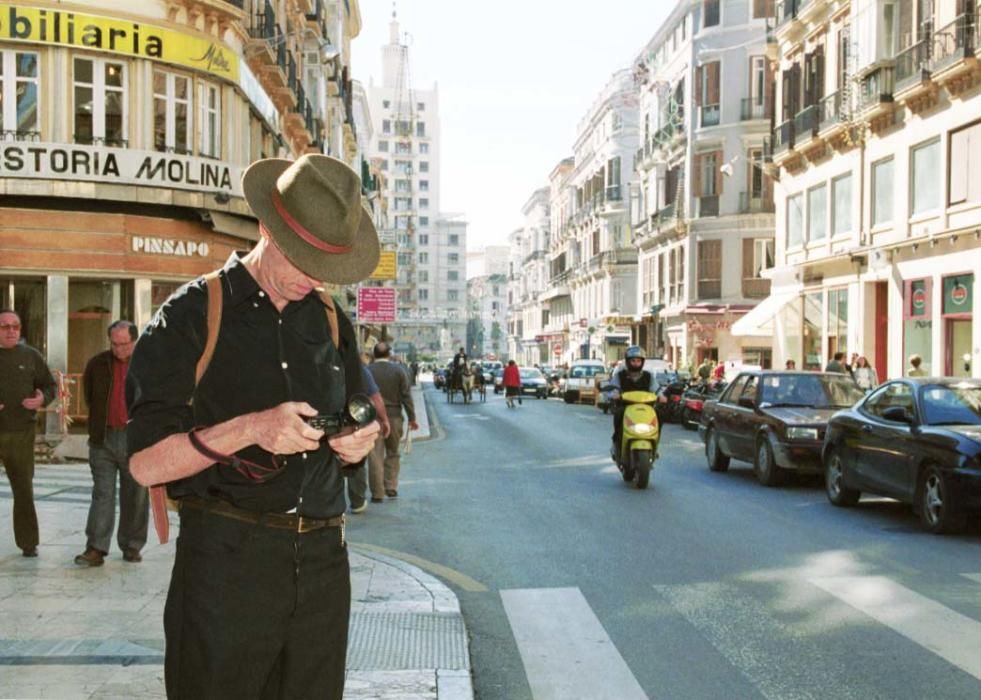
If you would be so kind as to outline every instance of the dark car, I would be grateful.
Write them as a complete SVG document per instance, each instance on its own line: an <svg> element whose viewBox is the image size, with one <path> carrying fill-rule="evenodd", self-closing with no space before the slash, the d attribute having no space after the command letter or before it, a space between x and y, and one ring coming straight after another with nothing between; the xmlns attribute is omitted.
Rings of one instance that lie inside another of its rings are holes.
<svg viewBox="0 0 981 700"><path fill-rule="evenodd" d="M433 384L435 388L440 389L444 388L446 383L447 370L442 368L438 368L433 371Z"/></svg>
<svg viewBox="0 0 981 700"><path fill-rule="evenodd" d="M828 499L837 506L850 506L857 503L862 492L872 493L912 504L926 529L932 533L954 532L962 529L969 514L981 512L981 380L948 378L897 379L883 384L856 406L836 414L829 423L824 446L825 482Z"/></svg>
<svg viewBox="0 0 981 700"><path fill-rule="evenodd" d="M757 479L764 485L773 486L780 484L790 470L804 473L822 473L822 452L827 422L832 414L861 400L864 394L849 375L836 373L771 371L757 370L741 372L719 398L704 403L699 431L704 438L709 468L714 471L727 471L731 458L752 462Z"/></svg>
<svg viewBox="0 0 981 700"><path fill-rule="evenodd" d="M521 382L521 393L533 395L540 399L545 399L547 395L547 383L545 378L541 371L536 368L520 367L519 371Z"/></svg>

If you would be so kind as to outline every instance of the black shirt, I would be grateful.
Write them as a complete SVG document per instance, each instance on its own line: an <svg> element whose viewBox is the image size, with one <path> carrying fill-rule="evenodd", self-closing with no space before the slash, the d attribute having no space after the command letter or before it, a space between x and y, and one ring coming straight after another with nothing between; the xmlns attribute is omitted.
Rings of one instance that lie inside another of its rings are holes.
<svg viewBox="0 0 981 700"><path fill-rule="evenodd" d="M6 433L32 430L35 426L36 411L27 409L22 406L22 401L33 396L38 388L42 391L44 398L43 405L48 406L57 395L57 385L42 355L34 348L23 342L19 342L12 348L0 348L0 402L4 407L0 412L0 432Z"/></svg>
<svg viewBox="0 0 981 700"><path fill-rule="evenodd" d="M329 325L322 300L314 292L298 302L290 302L279 312L242 263L238 254L233 254L221 272L224 293L220 331L213 358L195 389L195 368L207 338L207 289L202 278L183 286L161 307L135 346L127 378L127 401L130 420L126 434L131 455L175 433L183 433L196 426L210 426L244 414L268 409L287 401L306 401L323 414L340 412L345 402L345 363L330 338ZM344 512L343 480L339 461L325 440L317 451L276 457L254 444L238 452L238 456L267 467L284 464L282 471L259 485L229 466L214 465L197 474L168 485L168 492L174 499L189 495L225 500L241 508L261 512L297 512L308 517L327 518ZM348 324L342 324L342 348L350 341L356 362L357 349Z"/></svg>

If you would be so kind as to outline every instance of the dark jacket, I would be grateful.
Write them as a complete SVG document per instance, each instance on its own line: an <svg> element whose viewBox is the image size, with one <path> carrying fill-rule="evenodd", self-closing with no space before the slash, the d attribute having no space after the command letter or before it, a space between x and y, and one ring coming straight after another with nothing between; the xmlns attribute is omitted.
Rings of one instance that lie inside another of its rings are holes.
<svg viewBox="0 0 981 700"><path fill-rule="evenodd" d="M57 385L43 357L39 351L24 342L20 342L11 349L0 348L0 403L5 407L0 412L0 432L19 432L33 429L35 425L36 411L25 409L21 404L24 399L32 397L39 388L44 396L43 405L48 406L56 397L58 392Z"/></svg>
<svg viewBox="0 0 981 700"><path fill-rule="evenodd" d="M416 420L415 409L410 392L410 385L408 376L401 366L386 359L377 359L368 365L368 369L377 384L385 405L389 418L400 417L404 408L410 422Z"/></svg>
<svg viewBox="0 0 981 700"><path fill-rule="evenodd" d="M84 397L89 410L88 423L89 444L98 447L104 444L108 414L108 406L113 387L113 372L112 365L113 357L111 351L105 351L92 357L87 364L83 376Z"/></svg>

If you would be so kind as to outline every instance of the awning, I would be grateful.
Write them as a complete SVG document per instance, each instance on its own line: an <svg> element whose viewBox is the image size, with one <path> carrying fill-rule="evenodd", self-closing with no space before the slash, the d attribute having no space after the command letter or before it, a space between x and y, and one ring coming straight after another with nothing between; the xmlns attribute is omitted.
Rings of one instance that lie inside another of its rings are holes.
<svg viewBox="0 0 981 700"><path fill-rule="evenodd" d="M772 336L775 330L772 320L785 304L799 297L799 292L795 290L776 294L772 294L758 304L744 315L731 326L730 333L734 336Z"/></svg>
<svg viewBox="0 0 981 700"><path fill-rule="evenodd" d="M259 240L258 227L258 222L254 219L242 217L215 210L209 210L212 222L213 229L217 232L227 234L239 238L256 242Z"/></svg>

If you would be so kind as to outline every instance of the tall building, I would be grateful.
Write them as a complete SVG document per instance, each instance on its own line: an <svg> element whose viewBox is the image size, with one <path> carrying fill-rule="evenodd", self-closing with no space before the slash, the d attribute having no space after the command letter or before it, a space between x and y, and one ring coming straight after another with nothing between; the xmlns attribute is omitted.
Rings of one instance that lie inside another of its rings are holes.
<svg viewBox="0 0 981 700"><path fill-rule="evenodd" d="M549 273L548 264L549 224L549 189L544 187L535 191L521 209L525 225L511 234L508 282L509 346L509 358L514 359L521 365L531 365L549 362L548 347L543 336L543 330L548 322L548 303L539 298L547 285Z"/></svg>
<svg viewBox="0 0 981 700"><path fill-rule="evenodd" d="M981 324L974 323L974 297L981 260L981 171L981 75L977 55L981 45L976 5L955 0L928 2L873 0L828 2L789 0L777 4L772 46L779 65L771 160L781 176L776 198L776 259L771 296L733 328L734 332L776 337L775 361L795 360L798 367L821 369L835 352L864 354L882 378L903 375L909 355L919 354L929 375L981 376Z"/></svg>
<svg viewBox="0 0 981 700"><path fill-rule="evenodd" d="M382 47L382 81L379 87L370 82L366 89L374 131L369 148L371 159L385 176L381 196L386 199L387 221L381 232L386 248L397 251L397 277L393 283L397 291L397 320L388 327L388 333L403 346L410 344L414 352L448 358L466 339L466 223L459 215L442 213L440 207L440 175L439 98L436 86L429 90L416 89L412 82L409 48L400 35L400 25L393 11L388 43Z"/></svg>
<svg viewBox="0 0 981 700"><path fill-rule="evenodd" d="M507 318L508 314L507 299L508 279L505 273L498 272L471 277L467 281L467 291L469 312L466 348L470 357L475 358L500 359L507 351Z"/></svg>
<svg viewBox="0 0 981 700"><path fill-rule="evenodd" d="M634 323L634 338L648 353L664 357L678 366L697 364L705 358L723 361L733 359L766 367L771 365L771 346L768 337L735 337L730 326L768 294L770 283L761 273L773 264L773 184L764 167L763 151L772 105L772 65L767 57L766 24L773 2L723 2L719 0L680 0L635 61L634 76L639 90L641 143L634 160L638 185L632 197L632 230L639 257L638 321Z"/></svg>
<svg viewBox="0 0 981 700"><path fill-rule="evenodd" d="M185 282L223 265L232 251L247 249L259 238L256 223L241 193L241 174L251 161L268 156L295 157L304 153L328 153L361 170L351 109L350 40L361 31L358 0L278 3L261 0L110 3L79 0L69 8L5 5L0 32L0 121L4 135L0 171L3 194L0 213L0 307L13 307L22 316L26 341L45 352L49 365L70 378L63 416L85 418L81 374L88 358L107 347L106 327L120 317L144 325L167 296Z"/></svg>

